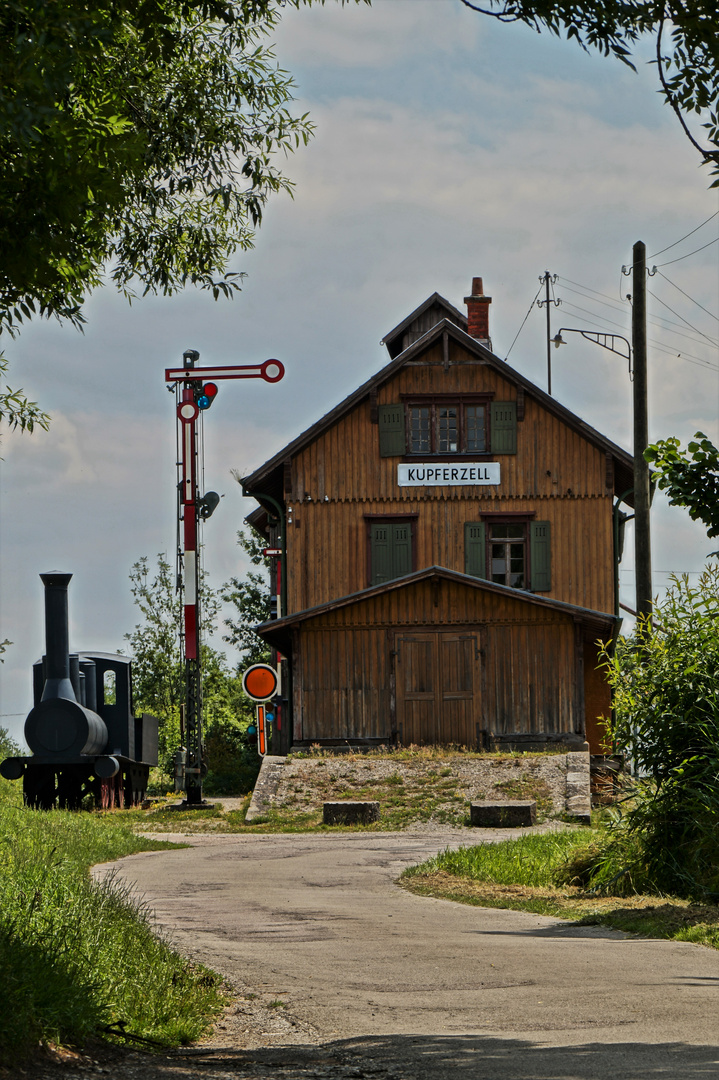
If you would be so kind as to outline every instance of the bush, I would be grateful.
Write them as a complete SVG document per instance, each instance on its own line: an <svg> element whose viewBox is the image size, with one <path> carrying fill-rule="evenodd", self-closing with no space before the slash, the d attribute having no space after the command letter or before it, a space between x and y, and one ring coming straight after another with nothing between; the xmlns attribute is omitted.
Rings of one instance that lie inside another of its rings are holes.
<svg viewBox="0 0 719 1080"><path fill-rule="evenodd" d="M22 783L18 781L8 781L0 776L0 805L20 805L22 801ZM8 730L0 726L0 761L11 756L21 756L21 751L19 747L9 735Z"/></svg>
<svg viewBox="0 0 719 1080"><path fill-rule="evenodd" d="M253 788L260 766L260 760L255 747L249 744L247 736L248 719L238 720L231 709L224 707L215 707L209 719L204 739L205 756L208 772L203 784L203 789L207 795L244 795Z"/></svg>
<svg viewBox="0 0 719 1080"><path fill-rule="evenodd" d="M629 797L610 828L610 850L617 867L624 860L625 877L644 889L695 899L715 900L719 895L719 567L706 568L695 587L690 585L687 577L675 578L667 597L655 607L653 631L641 624L630 638L620 639L613 656L605 655L605 665L614 693L614 716L609 729L615 750L630 757L636 779Z"/></svg>

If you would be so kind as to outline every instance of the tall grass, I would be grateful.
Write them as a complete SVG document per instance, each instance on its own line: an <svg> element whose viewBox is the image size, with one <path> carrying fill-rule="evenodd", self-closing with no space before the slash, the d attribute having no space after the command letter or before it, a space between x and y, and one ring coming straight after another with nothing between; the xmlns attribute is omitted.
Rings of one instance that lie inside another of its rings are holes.
<svg viewBox="0 0 719 1080"><path fill-rule="evenodd" d="M149 912L111 879L100 885L90 879L89 866L134 852L173 845L135 837L125 823L84 813L30 811L12 803L14 792L0 791L0 978L4 1002L0 1037L0 1065L25 1059L41 1041L80 1046L89 1036L116 1036L168 1046L189 1042L201 1035L223 1003L217 975L185 960L155 933Z"/></svg>
<svg viewBox="0 0 719 1080"><path fill-rule="evenodd" d="M494 885L516 885L543 888L574 886L594 895L623 897L641 894L666 896L660 884L651 877L640 837L610 822L594 830L588 839L586 831L568 831L559 833L533 834L505 841L486 843L453 851L447 850L419 865L408 869L403 876L423 875L441 872Z"/></svg>
<svg viewBox="0 0 719 1080"><path fill-rule="evenodd" d="M511 840L481 844L471 847L445 851L417 866L407 869L403 876L434 873L439 871L498 885L518 884L527 886L548 887L555 885L558 871L587 846L586 833L565 831L551 834L532 834Z"/></svg>

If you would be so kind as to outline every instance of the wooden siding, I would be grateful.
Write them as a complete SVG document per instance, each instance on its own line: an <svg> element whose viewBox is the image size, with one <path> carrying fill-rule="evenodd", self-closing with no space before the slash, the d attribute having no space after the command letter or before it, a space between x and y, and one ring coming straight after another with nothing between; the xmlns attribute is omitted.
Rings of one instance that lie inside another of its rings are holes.
<svg viewBox="0 0 719 1080"><path fill-rule="evenodd" d="M611 712L611 692L602 670L598 665L599 655L599 647L595 641L585 641L584 677L586 717L586 736L592 754L600 755L610 752L606 739L605 728L602 718L609 719Z"/></svg>
<svg viewBox="0 0 719 1080"><path fill-rule="evenodd" d="M501 486L477 489L472 487L400 488L397 484L397 458L379 458L378 425L371 420L371 402L366 400L292 459L288 503L292 508L288 533L288 613L292 613L362 589L369 584L366 514L416 514L414 566L440 565L464 572L464 523L478 520L482 512L534 513L535 519L552 523L552 590L546 596L609 613L613 607L612 495L607 483L606 455L525 394L523 419L517 424L517 454L496 456L502 471ZM439 342L420 360L410 362L378 391L378 404L398 402L402 394L491 393L497 401L517 399L516 387L488 365L474 358L451 339L447 369Z"/></svg>
<svg viewBox="0 0 719 1080"><path fill-rule="evenodd" d="M386 632L381 629L352 630L303 628L303 656L301 686L299 695L300 713L295 708L295 718L300 724L295 730L295 738L304 740L381 738L389 741L391 736L390 650L387 645Z"/></svg>
<svg viewBox="0 0 719 1080"><path fill-rule="evenodd" d="M572 732L583 729L584 715L579 715L574 621L569 615L535 607L511 596L500 597L453 582L425 581L322 614L301 624L294 661L295 685L295 740L353 739L390 739L401 724L404 740L475 743L478 729L496 733Z"/></svg>

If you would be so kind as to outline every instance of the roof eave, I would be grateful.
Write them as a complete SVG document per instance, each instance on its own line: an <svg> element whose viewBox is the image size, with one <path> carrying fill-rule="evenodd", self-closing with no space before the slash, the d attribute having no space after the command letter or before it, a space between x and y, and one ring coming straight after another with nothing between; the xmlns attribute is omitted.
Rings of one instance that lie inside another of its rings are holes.
<svg viewBox="0 0 719 1080"><path fill-rule="evenodd" d="M617 622L622 622L616 615L585 608L533 593L477 578L443 567L435 565L375 586L369 587L325 603L305 609L279 619L267 621L254 627L255 632L271 642L270 635L283 634L290 631L300 623L331 611L350 606L389 592L407 587L433 577L437 577L505 597L510 597L533 605L562 612L581 622L605 628L610 633Z"/></svg>

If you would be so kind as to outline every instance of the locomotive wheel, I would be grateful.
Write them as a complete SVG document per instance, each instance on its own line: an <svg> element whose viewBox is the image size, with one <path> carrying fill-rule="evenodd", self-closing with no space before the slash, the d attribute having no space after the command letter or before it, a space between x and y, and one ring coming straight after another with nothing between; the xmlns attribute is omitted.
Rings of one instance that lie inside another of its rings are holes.
<svg viewBox="0 0 719 1080"><path fill-rule="evenodd" d="M146 793L149 776L149 766L133 764L129 766L124 775L124 782L125 804L130 807L140 805L144 800Z"/></svg>
<svg viewBox="0 0 719 1080"><path fill-rule="evenodd" d="M89 770L80 766L69 765L58 770L57 796L60 808L64 809L77 810L81 808L84 789L88 776Z"/></svg>
<svg viewBox="0 0 719 1080"><path fill-rule="evenodd" d="M53 766L45 765L34 765L28 764L23 777L23 796L25 805L34 809L48 810L54 807L56 791L55 776L55 770Z"/></svg>
<svg viewBox="0 0 719 1080"><path fill-rule="evenodd" d="M102 809L124 808L125 803L123 781L123 776L121 772L110 778L102 778L100 781L100 805Z"/></svg>

